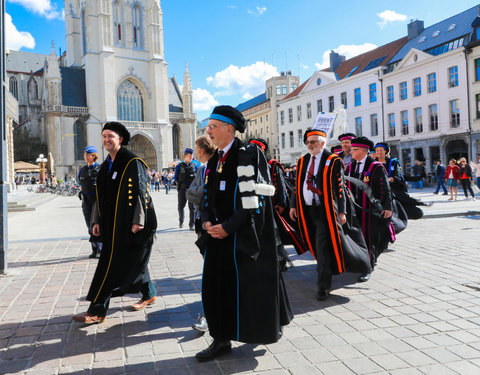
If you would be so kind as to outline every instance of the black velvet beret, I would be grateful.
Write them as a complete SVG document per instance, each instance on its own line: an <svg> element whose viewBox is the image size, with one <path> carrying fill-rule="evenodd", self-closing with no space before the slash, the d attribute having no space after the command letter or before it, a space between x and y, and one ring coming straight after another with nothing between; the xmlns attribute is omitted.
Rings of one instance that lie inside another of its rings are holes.
<svg viewBox="0 0 480 375"><path fill-rule="evenodd" d="M365 137L357 137L351 141L351 147L361 147L365 148L370 151L374 151L373 150L374 143L372 141Z"/></svg>
<svg viewBox="0 0 480 375"><path fill-rule="evenodd" d="M356 136L356 135L352 133L343 133L345 134L341 134L338 138L339 141L341 141L345 139L349 139L352 140L357 137Z"/></svg>
<svg viewBox="0 0 480 375"><path fill-rule="evenodd" d="M326 136L325 132L318 130L310 128L307 128L304 133L303 140L304 144L306 144L307 140L307 138L311 135L318 135L323 137L326 138Z"/></svg>
<svg viewBox="0 0 480 375"><path fill-rule="evenodd" d="M214 108L209 118L218 120L229 124L235 127L235 129L242 133L245 131L246 126L246 122L241 112L234 108L228 105L222 105Z"/></svg>
<svg viewBox="0 0 480 375"><path fill-rule="evenodd" d="M259 138L251 138L248 143L252 143L255 144L263 150L261 151L267 152L268 150L268 144L265 139Z"/></svg>
<svg viewBox="0 0 480 375"><path fill-rule="evenodd" d="M122 146L126 146L129 142L131 137L129 132L124 125L118 122L107 122L104 126L102 130L102 132L105 130L110 130L116 133L121 137L123 137L122 144Z"/></svg>

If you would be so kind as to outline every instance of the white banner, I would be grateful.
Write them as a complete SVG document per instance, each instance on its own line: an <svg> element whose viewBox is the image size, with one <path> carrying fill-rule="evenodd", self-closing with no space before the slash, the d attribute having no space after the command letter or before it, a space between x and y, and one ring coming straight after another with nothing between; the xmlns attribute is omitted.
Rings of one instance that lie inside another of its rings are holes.
<svg viewBox="0 0 480 375"><path fill-rule="evenodd" d="M326 138L328 139L333 127L337 114L333 113L325 113L319 112L315 120L314 124L312 128L314 130L319 130L324 132L327 136Z"/></svg>

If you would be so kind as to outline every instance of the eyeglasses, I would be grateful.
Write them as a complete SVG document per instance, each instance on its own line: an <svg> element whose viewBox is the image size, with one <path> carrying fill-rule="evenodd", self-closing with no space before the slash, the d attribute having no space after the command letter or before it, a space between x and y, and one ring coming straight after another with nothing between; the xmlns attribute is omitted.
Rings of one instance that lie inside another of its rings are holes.
<svg viewBox="0 0 480 375"><path fill-rule="evenodd" d="M220 124L218 125L207 125L207 127L205 128L212 130L213 130L221 126L225 126L229 124Z"/></svg>
<svg viewBox="0 0 480 375"><path fill-rule="evenodd" d="M320 141L318 140L313 140L309 141L306 141L306 145L318 143Z"/></svg>

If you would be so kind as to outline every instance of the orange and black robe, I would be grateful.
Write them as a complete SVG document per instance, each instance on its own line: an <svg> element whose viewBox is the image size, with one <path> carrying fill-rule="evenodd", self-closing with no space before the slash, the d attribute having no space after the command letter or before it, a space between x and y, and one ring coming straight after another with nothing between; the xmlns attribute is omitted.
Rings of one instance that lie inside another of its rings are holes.
<svg viewBox="0 0 480 375"><path fill-rule="evenodd" d="M326 244L332 253L332 274L339 274L345 272L353 272L364 273L370 271L370 265L368 251L357 220L348 191L346 191L343 175L343 163L340 157L324 149L321 158L317 173L315 177L315 186L321 190L322 205L317 208L325 211L326 225L330 234L330 243ZM306 178L307 169L311 156L307 154L298 160L295 192L291 202L292 207L296 208L298 224L302 238L310 251L315 258L315 244L314 235L315 229L305 212L306 206L303 194L303 185ZM345 213L347 217L347 223L341 226L338 213Z"/></svg>

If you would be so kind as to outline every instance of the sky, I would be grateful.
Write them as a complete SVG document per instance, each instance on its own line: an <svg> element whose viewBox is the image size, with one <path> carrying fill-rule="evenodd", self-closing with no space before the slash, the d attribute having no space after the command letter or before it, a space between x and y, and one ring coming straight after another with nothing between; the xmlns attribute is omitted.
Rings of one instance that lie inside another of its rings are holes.
<svg viewBox="0 0 480 375"><path fill-rule="evenodd" d="M208 117L214 105L223 104L236 105L265 92L265 80L286 70L300 76L302 82L308 79L316 70L328 67L328 54L333 49L349 58L405 36L407 32L407 24L413 19L423 20L426 27L479 4L475 1L465 0L448 1L442 0L405 0L398 2L345 0L341 1L307 0L162 0L161 5L163 13L165 56L168 66L168 77L175 75L179 84L183 83L185 67L187 61L194 92L194 108L199 120ZM46 54L50 53L52 39L55 43L57 54L65 49L64 0L6 0L6 42L9 49Z"/></svg>

